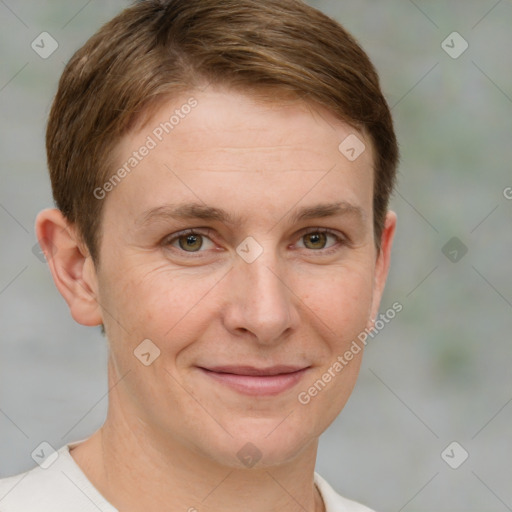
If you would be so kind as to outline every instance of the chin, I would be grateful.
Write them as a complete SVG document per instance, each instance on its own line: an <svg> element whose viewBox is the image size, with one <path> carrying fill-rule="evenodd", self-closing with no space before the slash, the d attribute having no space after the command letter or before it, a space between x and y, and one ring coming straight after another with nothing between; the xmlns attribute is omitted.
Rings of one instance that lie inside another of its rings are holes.
<svg viewBox="0 0 512 512"><path fill-rule="evenodd" d="M205 448L209 451L209 456L222 465L236 469L246 468L251 469L262 469L285 464L291 462L306 449L310 449L318 439L318 435L313 434L314 430L304 422L300 425L294 424L286 424L285 415L278 420L267 418L256 420L233 422L228 429L233 437L227 435L215 438L204 436L211 441ZM211 453L215 443L217 447L216 453Z"/></svg>

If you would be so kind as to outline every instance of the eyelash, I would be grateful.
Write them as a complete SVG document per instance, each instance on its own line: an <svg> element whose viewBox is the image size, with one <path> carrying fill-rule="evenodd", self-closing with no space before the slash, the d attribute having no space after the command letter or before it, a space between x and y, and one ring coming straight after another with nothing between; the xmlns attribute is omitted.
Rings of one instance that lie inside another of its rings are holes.
<svg viewBox="0 0 512 512"><path fill-rule="evenodd" d="M309 228L304 232L302 232L299 238L300 239L310 234L324 233L333 236L336 240L336 244L329 248L315 250L310 248L310 252L314 252L326 256L338 251L344 246L349 245L349 240L345 237L337 232L326 228ZM163 240L162 244L167 247L180 238L189 235L200 235L212 239L214 233L211 229L205 228L191 228L168 236ZM201 255L204 251L188 252L178 248L172 247L181 253L191 255L187 257L195 258L202 257Z"/></svg>

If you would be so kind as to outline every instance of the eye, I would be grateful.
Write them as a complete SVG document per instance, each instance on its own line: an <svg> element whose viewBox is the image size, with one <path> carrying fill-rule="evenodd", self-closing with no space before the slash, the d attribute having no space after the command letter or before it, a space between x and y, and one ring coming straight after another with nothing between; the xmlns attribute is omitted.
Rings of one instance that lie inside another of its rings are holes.
<svg viewBox="0 0 512 512"><path fill-rule="evenodd" d="M211 230L198 228L199 229L189 229L170 235L162 241L162 245L171 248L181 254L186 253L191 254L198 253L198 257L209 249L213 249L215 245L210 238L214 235ZM316 252L327 255L337 251L348 242L346 238L338 233L325 228L310 228L307 232L302 234L299 242L304 241L304 248ZM329 246L326 246L329 238L333 239L334 243ZM299 248L302 248L299 244Z"/></svg>
<svg viewBox="0 0 512 512"><path fill-rule="evenodd" d="M346 242L345 238L344 238L335 232L324 228L313 228L301 236L301 240L303 240L306 248L315 251L322 251L326 254L328 254L338 250L340 245L344 245ZM328 247L325 246L329 237L335 240L335 243Z"/></svg>
<svg viewBox="0 0 512 512"><path fill-rule="evenodd" d="M206 229L206 233L197 230L190 229L171 235L163 241L163 245L173 247L187 253L204 252L199 250L204 247L204 241L209 240L213 247L213 242L209 239L210 231Z"/></svg>

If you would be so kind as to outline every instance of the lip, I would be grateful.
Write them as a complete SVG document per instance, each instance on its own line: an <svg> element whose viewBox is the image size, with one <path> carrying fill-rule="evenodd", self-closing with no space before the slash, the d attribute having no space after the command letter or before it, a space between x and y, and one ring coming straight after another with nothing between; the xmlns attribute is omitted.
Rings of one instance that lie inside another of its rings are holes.
<svg viewBox="0 0 512 512"><path fill-rule="evenodd" d="M305 374L309 367L301 367L280 365L266 368L257 368L249 366L226 366L207 368L199 367L203 374L219 383L223 384L240 393L253 396L274 396L288 390L297 384Z"/></svg>

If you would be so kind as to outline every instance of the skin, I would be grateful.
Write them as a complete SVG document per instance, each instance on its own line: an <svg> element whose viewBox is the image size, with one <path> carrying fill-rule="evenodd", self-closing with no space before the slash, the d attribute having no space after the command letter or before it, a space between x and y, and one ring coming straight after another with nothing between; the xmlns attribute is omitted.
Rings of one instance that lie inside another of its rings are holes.
<svg viewBox="0 0 512 512"><path fill-rule="evenodd" d="M95 266L76 232L55 208L39 213L36 224L37 235L45 247L53 277L75 320L84 325L105 325L109 343L109 410L104 426L70 453L94 485L118 510L181 511L194 507L201 511L275 511L323 510L323 503L312 481L319 437L342 410L356 382L362 351L305 406L296 397L311 386L376 318L389 266L397 215L388 211L379 253L374 242L372 198L373 184L371 141L318 105L296 101L266 102L252 95L211 87L166 102L146 126L124 136L115 152L120 167L162 121L193 96L199 104L105 197L99 263ZM266 367L282 363L310 367L295 387L275 396L247 396L211 379L197 367L229 364ZM148 210L174 203L194 202L221 208L240 218L233 226L218 220L155 218L144 225ZM341 201L351 204L359 212L292 222L297 208ZM366 144L366 150L352 163L338 149L340 142L354 132ZM149 339L160 349L160 356L146 367L133 354L143 339ZM247 237L253 237L264 252L250 264L235 251ZM248 441L258 448L262 458L250 469L242 464L236 454ZM187 236L169 241L169 235L191 228L201 235L187 251ZM341 241L332 235L305 235L305 229L332 229Z"/></svg>

